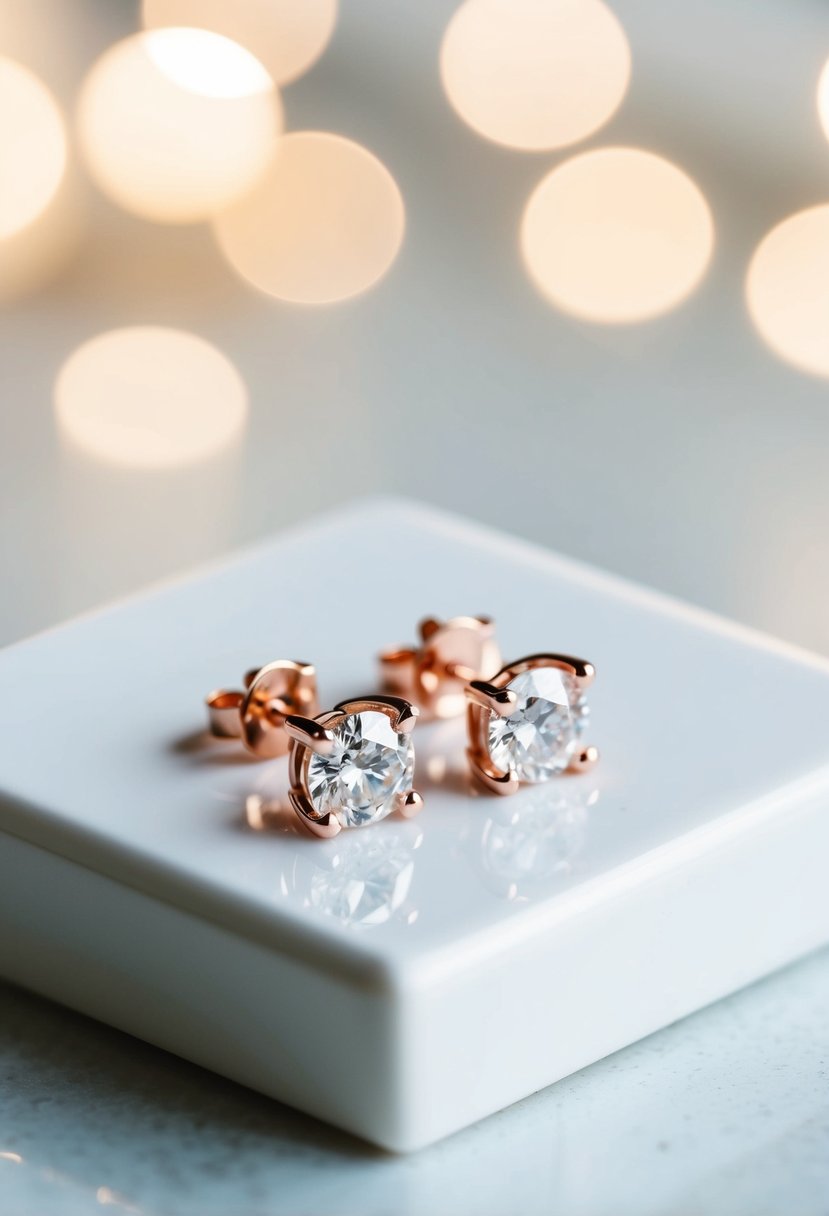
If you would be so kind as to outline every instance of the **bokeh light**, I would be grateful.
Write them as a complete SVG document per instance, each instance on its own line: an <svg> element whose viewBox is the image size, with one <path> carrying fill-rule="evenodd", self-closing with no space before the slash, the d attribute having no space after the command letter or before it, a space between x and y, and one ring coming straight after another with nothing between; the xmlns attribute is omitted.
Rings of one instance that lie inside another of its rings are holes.
<svg viewBox="0 0 829 1216"><path fill-rule="evenodd" d="M144 34L142 42L152 62L167 78L184 91L220 99L235 99L269 93L273 88L273 81L261 63L247 51L236 43L222 36L204 36L205 32L182 28L171 28Z"/></svg>
<svg viewBox="0 0 829 1216"><path fill-rule="evenodd" d="M319 304L340 300L362 292L378 280L392 264L404 237L405 215L401 194L391 174L371 152L346 138L322 132L302 132L286 135L268 172L249 194L215 219L214 227L220 248L236 271L246 280L268 294L291 302Z"/></svg>
<svg viewBox="0 0 829 1216"><path fill-rule="evenodd" d="M624 96L630 77L630 51L624 31L613 13L599 0L466 0L451 19L443 40L440 61L443 84L452 106L475 131L496 142L527 151L563 147L588 136L611 118Z"/></svg>
<svg viewBox="0 0 829 1216"><path fill-rule="evenodd" d="M750 314L761 335L776 354L799 368L829 378L829 205L819 205L790 216L770 231L760 243L750 262L746 283L746 296Z"/></svg>
<svg viewBox="0 0 829 1216"><path fill-rule="evenodd" d="M226 36L246 48L261 61L277 84L285 84L302 74L319 58L330 40L337 18L337 0L143 0L142 15L145 28L172 26L205 28Z"/></svg>
<svg viewBox="0 0 829 1216"><path fill-rule="evenodd" d="M56 414L62 433L86 453L106 463L145 469L165 469L194 463L215 456L241 434L247 417L247 393L243 380L232 363L212 345L191 333L156 327L133 327L106 332L81 345L62 366L55 385Z"/></svg>
<svg viewBox="0 0 829 1216"><path fill-rule="evenodd" d="M32 72L10 59L0 57L0 242L8 240L34 221L49 205L58 190L66 169L67 145L64 124L59 110L50 93Z"/></svg>
<svg viewBox="0 0 829 1216"><path fill-rule="evenodd" d="M528 200L521 227L521 247L526 266L541 291L559 308L587 320L609 323L637 322L662 314L685 298L701 280L713 250L714 230L710 209L699 188L679 167L659 156L636 148L607 148L583 153L563 163L544 178Z"/></svg>
<svg viewBox="0 0 829 1216"><path fill-rule="evenodd" d="M143 217L164 222L192 222L208 218L250 188L270 163L283 120L280 98L263 66L248 51L220 35L203 30L167 29L135 35L111 47L94 65L83 87L79 108L79 134L88 166L99 187L119 205Z"/></svg>
<svg viewBox="0 0 829 1216"><path fill-rule="evenodd" d="M817 93L817 105L819 118L825 135L829 140L829 62L828 60L820 74Z"/></svg>

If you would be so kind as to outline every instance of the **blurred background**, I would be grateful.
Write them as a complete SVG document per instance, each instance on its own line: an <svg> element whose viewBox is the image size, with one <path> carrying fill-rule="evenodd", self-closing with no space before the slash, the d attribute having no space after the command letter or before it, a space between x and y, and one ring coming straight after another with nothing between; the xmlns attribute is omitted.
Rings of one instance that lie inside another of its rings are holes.
<svg viewBox="0 0 829 1216"><path fill-rule="evenodd" d="M457 510L824 651L829 649L829 408L829 76L829 28L822 0L698 0L693 6L668 0L468 0L302 0L0 0L0 545L5 593L0 599L0 641L5 643L343 501L373 491L402 493Z"/></svg>

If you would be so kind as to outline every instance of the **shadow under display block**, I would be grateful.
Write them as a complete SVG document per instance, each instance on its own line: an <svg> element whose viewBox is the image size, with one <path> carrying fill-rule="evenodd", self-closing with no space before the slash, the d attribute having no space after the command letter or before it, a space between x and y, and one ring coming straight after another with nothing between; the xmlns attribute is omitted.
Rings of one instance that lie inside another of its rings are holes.
<svg viewBox="0 0 829 1216"><path fill-rule="evenodd" d="M826 859L829 854L829 663L631 584L427 508L375 498L308 525L198 575L63 626L0 653L2 748L0 752L0 970L7 977L388 1148L415 1149L487 1115L744 985L829 940ZM267 833L246 829L243 813L281 806L287 787L286 760L259 763L204 734L204 694L277 656L314 662L323 705L372 691L376 651L410 636L418 615L492 614L506 659L546 649L586 656L597 666L588 736L602 752L598 767L502 798L467 787L463 720L417 726L415 784L427 802L418 819L385 821L323 841L304 835L279 811ZM303 570L303 596L289 593L295 569Z"/></svg>

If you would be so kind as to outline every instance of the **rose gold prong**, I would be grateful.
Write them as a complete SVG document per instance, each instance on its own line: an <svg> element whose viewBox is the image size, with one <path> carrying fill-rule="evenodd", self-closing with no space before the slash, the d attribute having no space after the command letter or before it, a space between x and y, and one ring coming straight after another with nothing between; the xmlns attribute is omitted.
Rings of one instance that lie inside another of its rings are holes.
<svg viewBox="0 0 829 1216"><path fill-rule="evenodd" d="M289 795L291 805L303 824L314 834L323 838L331 838L337 836L342 829L342 825L333 813L329 812L322 816L311 816L306 808L303 793L299 790L290 790Z"/></svg>
<svg viewBox="0 0 829 1216"><path fill-rule="evenodd" d="M573 657L570 661L575 669L575 677L578 684L581 688L586 688L595 680L595 669L591 663Z"/></svg>
<svg viewBox="0 0 829 1216"><path fill-rule="evenodd" d="M599 762L599 751L595 746L589 745L574 755L570 761L567 771L571 773L582 773L590 770Z"/></svg>
<svg viewBox="0 0 829 1216"><path fill-rule="evenodd" d="M317 721L300 715L290 715L285 719L284 726L286 734L294 741L308 748L317 754L323 756L331 755L334 744L334 736Z"/></svg>
<svg viewBox="0 0 829 1216"><path fill-rule="evenodd" d="M467 754L471 770L474 776L489 790L500 795L511 795L518 791L520 784L517 778L510 771L504 772L499 772L493 769L484 768L475 752L470 749Z"/></svg>
<svg viewBox="0 0 829 1216"><path fill-rule="evenodd" d="M466 687L466 694L469 700L485 709L489 710L500 717L508 717L514 710L518 700L517 695L511 690L507 688L499 688L485 681L479 680L473 680Z"/></svg>
<svg viewBox="0 0 829 1216"><path fill-rule="evenodd" d="M416 816L423 808L424 804L424 800L420 794L414 790L399 794L398 805L398 810L403 817L408 819Z"/></svg>
<svg viewBox="0 0 829 1216"><path fill-rule="evenodd" d="M410 734L413 730L420 715L419 708L406 701L404 707L400 709L394 724L397 731L403 734Z"/></svg>

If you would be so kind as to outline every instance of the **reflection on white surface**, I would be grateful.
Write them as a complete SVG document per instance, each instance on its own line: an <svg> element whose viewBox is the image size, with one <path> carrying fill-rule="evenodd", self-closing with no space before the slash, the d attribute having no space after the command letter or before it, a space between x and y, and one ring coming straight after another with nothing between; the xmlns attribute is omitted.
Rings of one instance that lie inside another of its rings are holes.
<svg viewBox="0 0 829 1216"><path fill-rule="evenodd" d="M625 34L617 18L601 0L466 0L453 16L442 42L440 65L443 84L452 106L473 129L495 142L531 151L565 146L588 136L610 119L626 92L630 75L630 52Z"/></svg>
<svg viewBox="0 0 829 1216"><path fill-rule="evenodd" d="M373 828L356 829L344 833L334 842L322 846L315 842L313 856L307 849L295 854L292 863L280 876L280 887L284 895L316 913L332 918L347 926L374 927L388 923L393 918L412 925L417 918L417 909L408 902L415 866L414 854L423 841L423 831L414 824L401 825L387 823Z"/></svg>
<svg viewBox="0 0 829 1216"><path fill-rule="evenodd" d="M518 902L530 899L537 894L549 894L551 881L558 875L569 871L585 843L589 810L598 802L599 790L580 786L577 779L561 777L543 785L523 789L513 798L494 803L482 826L479 842L473 858L486 886L502 898Z"/></svg>
<svg viewBox="0 0 829 1216"><path fill-rule="evenodd" d="M751 260L746 281L747 304L753 321L763 338L777 355L800 368L817 375L829 376L829 205L819 205L788 217L769 232L760 243Z"/></svg>
<svg viewBox="0 0 829 1216"><path fill-rule="evenodd" d="M252 52L265 66L277 84L285 84L307 71L325 50L336 22L338 0L247 0L170 0L143 0L142 17L146 28L169 26L206 28L232 39Z"/></svg>
<svg viewBox="0 0 829 1216"><path fill-rule="evenodd" d="M528 271L540 290L558 307L585 320L608 323L632 323L652 318L675 307L697 287L711 259L715 231L710 210L701 190L680 168L662 157L638 148L604 148L580 154L551 171L541 182L528 200L521 227L521 248Z"/></svg>
<svg viewBox="0 0 829 1216"><path fill-rule="evenodd" d="M25 67L7 58L0 58L0 243L8 240L34 221L47 207L57 192L66 167L67 147L63 120L54 98L37 77Z"/></svg>
<svg viewBox="0 0 829 1216"><path fill-rule="evenodd" d="M215 218L214 226L220 249L242 277L266 293L288 301L314 304L329 303L360 294L382 277L396 257L404 236L405 216L403 200L394 179L378 158L359 144L336 135L320 132L298 132L285 136L267 173L247 195Z"/></svg>
<svg viewBox="0 0 829 1216"><path fill-rule="evenodd" d="M209 459L226 447L240 434L247 418L247 391L238 371L222 353L201 338L182 331L152 327L137 327L105 332L78 348L63 365L55 385L56 416L62 432L88 454L105 463L148 469L170 468Z"/></svg>
<svg viewBox="0 0 829 1216"><path fill-rule="evenodd" d="M173 29L135 35L111 47L92 68L82 90L78 114L81 145L93 177L102 190L119 205L149 219L166 222L190 222L206 218L248 190L262 174L272 158L282 123L281 102L262 65L248 52L223 36L206 31Z"/></svg>

